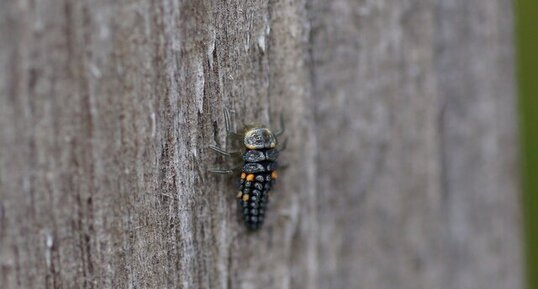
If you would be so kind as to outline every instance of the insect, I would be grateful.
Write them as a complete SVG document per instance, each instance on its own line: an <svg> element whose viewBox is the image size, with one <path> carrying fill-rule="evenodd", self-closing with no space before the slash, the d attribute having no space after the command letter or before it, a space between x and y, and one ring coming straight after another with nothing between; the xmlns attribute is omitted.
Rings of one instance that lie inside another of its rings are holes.
<svg viewBox="0 0 538 289"><path fill-rule="evenodd" d="M238 200L239 208L242 214L245 224L249 230L258 230L263 224L269 199L269 192L278 177L277 171L278 165L277 160L279 153L286 148L286 141L279 147L278 139L285 131L283 116L280 117L280 128L277 132L273 133L270 129L263 126L246 126L244 130L240 133L233 131L229 112L225 108L224 113L225 125L227 136L233 140L242 142L242 149L237 152L229 152L218 146L210 145L209 148L222 155L233 158L241 162L241 166L231 169L211 169L210 172L220 174L235 174L240 178L238 191L236 196Z"/></svg>

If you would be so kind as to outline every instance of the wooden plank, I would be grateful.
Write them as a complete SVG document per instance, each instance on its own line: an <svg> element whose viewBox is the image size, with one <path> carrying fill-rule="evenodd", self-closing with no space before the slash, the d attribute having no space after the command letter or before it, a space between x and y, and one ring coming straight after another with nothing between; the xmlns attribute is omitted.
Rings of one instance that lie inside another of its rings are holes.
<svg viewBox="0 0 538 289"><path fill-rule="evenodd" d="M445 0L369 1L333 0L269 1L103 1L27 2L4 0L0 14L0 285L7 288L521 288L520 227L517 177L511 2L507 0L483 1ZM225 143L223 108L233 109L237 127L250 123L277 124L278 114L285 113L289 145L281 160L289 165L276 186L265 226L257 233L248 233L236 214L234 179L210 175L206 169L229 165L206 146Z"/></svg>

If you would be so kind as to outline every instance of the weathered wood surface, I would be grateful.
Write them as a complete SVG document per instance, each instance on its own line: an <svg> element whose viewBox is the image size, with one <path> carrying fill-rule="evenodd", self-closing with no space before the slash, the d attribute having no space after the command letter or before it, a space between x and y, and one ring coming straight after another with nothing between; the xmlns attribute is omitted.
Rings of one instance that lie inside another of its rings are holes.
<svg viewBox="0 0 538 289"><path fill-rule="evenodd" d="M0 2L0 284L2 288L453 288L522 288L520 221L517 178L511 0L426 0L386 1L354 0L196 1L25 1L5 0ZM248 234L236 216L233 181L205 172L223 160L207 149L208 144L224 142L223 111L225 107L235 110L237 122L274 123L280 111L287 117L289 147L282 159L290 165L277 186L266 225L258 233Z"/></svg>

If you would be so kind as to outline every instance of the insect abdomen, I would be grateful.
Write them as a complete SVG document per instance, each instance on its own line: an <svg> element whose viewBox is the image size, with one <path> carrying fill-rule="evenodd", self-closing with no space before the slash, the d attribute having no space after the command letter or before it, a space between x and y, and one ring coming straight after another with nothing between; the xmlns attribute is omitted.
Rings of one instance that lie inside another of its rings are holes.
<svg viewBox="0 0 538 289"><path fill-rule="evenodd" d="M277 165L276 160L279 152L274 149L268 150L247 150L243 156L244 161L238 195L240 207L242 211L243 218L247 227L252 230L259 229L263 223L268 202L268 193L272 186L276 178L276 169Z"/></svg>

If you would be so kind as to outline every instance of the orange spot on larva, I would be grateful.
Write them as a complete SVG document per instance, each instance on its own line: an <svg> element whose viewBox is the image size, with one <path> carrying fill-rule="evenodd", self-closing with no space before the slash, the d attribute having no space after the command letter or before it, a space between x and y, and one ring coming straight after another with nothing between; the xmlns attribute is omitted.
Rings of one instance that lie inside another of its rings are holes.
<svg viewBox="0 0 538 289"><path fill-rule="evenodd" d="M245 179L246 175L244 172L242 173L241 174L241 179Z"/></svg>
<svg viewBox="0 0 538 289"><path fill-rule="evenodd" d="M248 194L244 194L242 198L244 200L242 201L246 201L245 202L249 200L249 195Z"/></svg>
<svg viewBox="0 0 538 289"><path fill-rule="evenodd" d="M278 177L278 173L275 171L273 171L271 175L272 180L273 179L277 179Z"/></svg>
<svg viewBox="0 0 538 289"><path fill-rule="evenodd" d="M250 174L246 176L246 180L249 181L253 181L255 176L253 175L255 174Z"/></svg>

